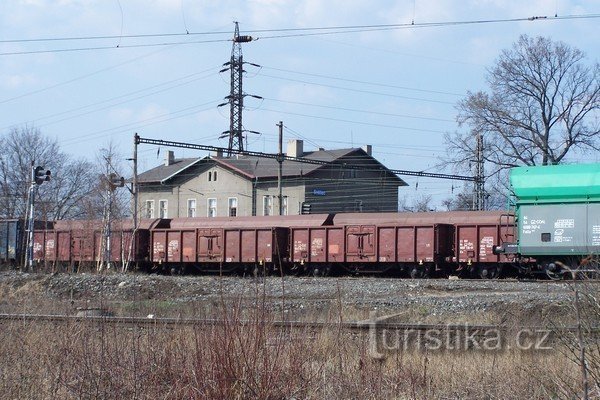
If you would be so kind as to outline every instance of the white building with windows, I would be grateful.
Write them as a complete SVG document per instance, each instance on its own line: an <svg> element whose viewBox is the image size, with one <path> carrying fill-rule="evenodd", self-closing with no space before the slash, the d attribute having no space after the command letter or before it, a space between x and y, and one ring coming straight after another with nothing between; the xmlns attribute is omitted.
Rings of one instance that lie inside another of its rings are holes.
<svg viewBox="0 0 600 400"><path fill-rule="evenodd" d="M262 215L279 215L278 185L277 181L278 165L277 160L246 156L226 158L218 155L199 158L175 159L173 152L168 151L164 164L138 175L138 209L143 217L152 218L239 216ZM398 188L407 184L371 156L371 147L303 152L302 140L289 141L287 155L324 162L326 165L284 160L283 169L281 209L283 215L309 213L352 212L373 212L398 211ZM362 169L354 169L355 165Z"/></svg>

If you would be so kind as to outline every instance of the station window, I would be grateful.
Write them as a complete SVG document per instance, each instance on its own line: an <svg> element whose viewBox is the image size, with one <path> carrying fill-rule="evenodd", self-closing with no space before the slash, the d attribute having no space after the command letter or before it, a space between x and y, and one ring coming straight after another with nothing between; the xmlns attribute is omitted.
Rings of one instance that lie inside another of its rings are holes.
<svg viewBox="0 0 600 400"><path fill-rule="evenodd" d="M207 216L210 217L216 217L217 215L217 199L215 198L211 198L207 199L208 208L207 211Z"/></svg>
<svg viewBox="0 0 600 400"><path fill-rule="evenodd" d="M168 218L168 201L166 200L159 200L159 218Z"/></svg>
<svg viewBox="0 0 600 400"><path fill-rule="evenodd" d="M229 198L228 201L228 208L229 210L228 215L231 217L235 217L237 216L238 200L237 198Z"/></svg>
<svg viewBox="0 0 600 400"><path fill-rule="evenodd" d="M273 197L268 195L264 195L266 196L263 196L263 215L267 216L269 215L273 215Z"/></svg>
<svg viewBox="0 0 600 400"><path fill-rule="evenodd" d="M146 218L154 218L154 200L147 200L145 203L145 211Z"/></svg>
<svg viewBox="0 0 600 400"><path fill-rule="evenodd" d="M282 215L288 215L288 196L283 196L282 199Z"/></svg>
<svg viewBox="0 0 600 400"><path fill-rule="evenodd" d="M196 199L188 199L187 204L187 216L190 217L196 217Z"/></svg>

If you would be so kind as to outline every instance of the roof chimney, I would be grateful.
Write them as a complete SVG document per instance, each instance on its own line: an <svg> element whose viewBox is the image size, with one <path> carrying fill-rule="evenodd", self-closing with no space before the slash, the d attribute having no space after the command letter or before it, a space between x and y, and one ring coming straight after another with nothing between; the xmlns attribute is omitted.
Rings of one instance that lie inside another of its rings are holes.
<svg viewBox="0 0 600 400"><path fill-rule="evenodd" d="M222 158L223 156L223 151L221 149L217 149L219 150L213 151L210 153L211 157L218 158Z"/></svg>
<svg viewBox="0 0 600 400"><path fill-rule="evenodd" d="M363 150L368 154L366 155L372 156L372 145L365 145L360 148Z"/></svg>
<svg viewBox="0 0 600 400"><path fill-rule="evenodd" d="M294 157L302 157L303 153L303 142L302 140L292 139L294 140L289 140L287 146L287 156Z"/></svg>
<svg viewBox="0 0 600 400"><path fill-rule="evenodd" d="M163 165L168 166L174 164L174 152L170 150L166 152L165 159L165 164Z"/></svg>

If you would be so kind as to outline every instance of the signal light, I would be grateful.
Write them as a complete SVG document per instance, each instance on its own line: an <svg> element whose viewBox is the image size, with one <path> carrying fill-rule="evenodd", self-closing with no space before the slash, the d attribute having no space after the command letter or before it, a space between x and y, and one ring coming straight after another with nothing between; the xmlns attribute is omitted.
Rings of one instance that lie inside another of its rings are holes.
<svg viewBox="0 0 600 400"><path fill-rule="evenodd" d="M124 187L125 183L125 181L124 177L120 177L116 174L114 173L110 173L107 178L111 190L113 190L118 187Z"/></svg>
<svg viewBox="0 0 600 400"><path fill-rule="evenodd" d="M34 180L36 184L40 185L44 182L50 181L51 177L51 171L49 170L45 170L44 172L44 167L41 166L37 166L34 171Z"/></svg>

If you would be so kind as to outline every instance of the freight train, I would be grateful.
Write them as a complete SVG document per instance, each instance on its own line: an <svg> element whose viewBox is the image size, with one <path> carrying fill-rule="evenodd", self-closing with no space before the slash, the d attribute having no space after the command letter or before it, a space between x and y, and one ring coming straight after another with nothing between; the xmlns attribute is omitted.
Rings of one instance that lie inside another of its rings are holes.
<svg viewBox="0 0 600 400"><path fill-rule="evenodd" d="M352 273L386 273L402 274L415 278L454 275L496 278L504 272L515 271L528 274L539 273L560 279L569 269L580 268L583 260L587 269L596 262L594 257L600 250L600 164L514 168L511 172L511 183L516 199L514 211L473 211L406 213L354 213L253 217L148 219L140 220L135 229L132 221L115 221L111 229L110 245L105 244L101 221L56 221L48 229L35 229L32 252L36 263L67 268L94 264L102 260L114 263L128 263L141 270L178 272L207 272L286 273L325 275L335 271L346 271Z"/></svg>
<svg viewBox="0 0 600 400"><path fill-rule="evenodd" d="M465 271L485 277L497 277L504 264L512 262L510 257L493 254L493 246L512 237L513 225L512 215L499 212L441 212L431 213L324 214L287 216L210 218L145 219L141 221L135 233L131 221L118 222L113 226L109 257L103 247L103 233L98 227L102 225L92 221L56 221L52 229L34 231L33 256L37 263L49 263L56 266L70 267L96 263L99 259L108 258L113 262L131 262L141 269L180 272L200 272L293 273L326 275L334 271L345 271L353 273L405 273L414 278Z"/></svg>

